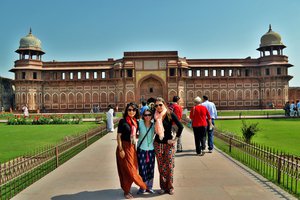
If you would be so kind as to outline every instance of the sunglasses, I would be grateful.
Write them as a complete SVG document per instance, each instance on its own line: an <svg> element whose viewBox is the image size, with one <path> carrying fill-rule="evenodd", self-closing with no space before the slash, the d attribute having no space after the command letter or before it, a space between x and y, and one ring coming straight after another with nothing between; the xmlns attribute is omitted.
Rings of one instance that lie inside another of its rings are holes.
<svg viewBox="0 0 300 200"><path fill-rule="evenodd" d="M137 110L135 109L128 109L128 112L132 112L131 111L135 112Z"/></svg>
<svg viewBox="0 0 300 200"><path fill-rule="evenodd" d="M155 108L159 106L162 107L164 105L162 104L157 104L156 103Z"/></svg>
<svg viewBox="0 0 300 200"><path fill-rule="evenodd" d="M147 116L152 116L152 114L144 114L145 118Z"/></svg>

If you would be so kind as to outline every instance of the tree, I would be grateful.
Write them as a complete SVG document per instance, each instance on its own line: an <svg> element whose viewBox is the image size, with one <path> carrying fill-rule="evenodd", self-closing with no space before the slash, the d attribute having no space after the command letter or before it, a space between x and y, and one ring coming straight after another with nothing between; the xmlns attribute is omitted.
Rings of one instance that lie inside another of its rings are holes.
<svg viewBox="0 0 300 200"><path fill-rule="evenodd" d="M243 119L242 122L242 128L241 128L243 135L243 137L246 143L250 144L252 137L261 129L258 126L259 123L258 122L256 123L247 124Z"/></svg>

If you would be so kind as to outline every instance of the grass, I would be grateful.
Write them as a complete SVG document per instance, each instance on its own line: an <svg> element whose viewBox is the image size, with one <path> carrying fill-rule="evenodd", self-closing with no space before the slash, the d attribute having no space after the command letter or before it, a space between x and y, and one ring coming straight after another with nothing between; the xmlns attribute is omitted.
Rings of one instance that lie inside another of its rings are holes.
<svg viewBox="0 0 300 200"><path fill-rule="evenodd" d="M290 118L286 119L247 119L246 122L249 123L254 123L258 122L259 124L258 126L261 130L253 137L252 141L263 145L277 149L284 152L289 153L300 156L300 146L299 144L300 136L299 132L300 128L300 118ZM216 128L220 131L233 133L237 135L242 136L241 128L242 126L242 120L215 120Z"/></svg>
<svg viewBox="0 0 300 200"><path fill-rule="evenodd" d="M51 145L54 145L63 141L66 136L73 136L81 134L100 125L93 122L84 123L73 125L21 125L11 126L13 125L0 124L0 162L5 162L9 160L23 155L39 148Z"/></svg>
<svg viewBox="0 0 300 200"><path fill-rule="evenodd" d="M265 116L270 115L284 115L284 110L280 109L273 109L271 110L218 110L218 116L252 116ZM187 116L189 116L190 112L189 113L188 111Z"/></svg>
<svg viewBox="0 0 300 200"><path fill-rule="evenodd" d="M284 115L284 110L280 109L276 110L276 109L272 110L246 110L228 111L224 110L218 111L218 116L239 116L241 113L241 116L251 116L260 115L258 116L265 115Z"/></svg>
<svg viewBox="0 0 300 200"><path fill-rule="evenodd" d="M297 169L296 171L295 168L289 168L290 171L287 173L283 173L282 170L288 170L281 168L280 182L278 182L278 168L277 164L273 165L272 165L272 161L274 162L274 160L269 160L266 162L266 156L265 159L257 158L256 156L250 155L242 150L238 148L233 147L229 153L229 151L228 144L222 140L216 137L215 138L214 142L217 147L230 156L246 165L266 178L276 184L280 187L284 189L288 192L293 194L294 195L298 198L300 197L300 185L296 181L298 178L293 175L292 170L297 173ZM261 154L257 155L261 156ZM253 150L252 153L254 153Z"/></svg>

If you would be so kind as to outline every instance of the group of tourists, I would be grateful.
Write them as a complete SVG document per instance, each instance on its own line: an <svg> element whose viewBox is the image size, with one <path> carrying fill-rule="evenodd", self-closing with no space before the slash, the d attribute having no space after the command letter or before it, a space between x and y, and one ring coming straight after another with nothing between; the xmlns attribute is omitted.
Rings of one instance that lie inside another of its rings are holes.
<svg viewBox="0 0 300 200"><path fill-rule="evenodd" d="M168 105L163 98L158 97L150 105L143 101L139 110L138 105L132 102L127 105L123 114L123 118L119 121L117 133L117 143L116 156L118 173L121 187L124 192L124 198L131 199L134 197L130 191L132 182L139 186L138 194L142 194L146 192L151 193L156 193L153 189L153 184L155 164L156 157L159 174L159 181L160 187L159 194L165 194L174 195L173 181L174 171L174 164L175 152L182 153L182 148L181 135L184 127L181 122L182 112L182 108L179 104L180 100L179 96L174 96L172 103ZM207 97L204 98L205 102L201 105L201 97L195 98L195 105L191 111L190 116L192 123L195 139L196 151L197 155L204 155L205 143L205 137L207 126L210 127L209 133L213 135L213 120L217 115L215 105L211 102L209 102ZM209 142L209 152L213 151L213 136L211 135Z"/></svg>
<svg viewBox="0 0 300 200"><path fill-rule="evenodd" d="M299 117L300 115L300 103L298 99L296 102L296 104L293 100L292 102L288 101L285 103L284 108L283 108L285 112L285 116L288 117Z"/></svg>

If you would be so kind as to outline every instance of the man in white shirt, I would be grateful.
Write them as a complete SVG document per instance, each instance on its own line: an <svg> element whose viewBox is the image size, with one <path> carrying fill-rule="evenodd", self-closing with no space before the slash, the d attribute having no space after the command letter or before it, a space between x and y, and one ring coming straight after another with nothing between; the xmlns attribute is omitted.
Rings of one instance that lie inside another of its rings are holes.
<svg viewBox="0 0 300 200"><path fill-rule="evenodd" d="M203 101L205 101L201 104L206 107L210 114L213 126L214 124L215 126L214 121L216 118L217 120L217 112L216 107L214 103L209 101L207 96L203 96ZM208 147L209 153L212 153L214 147L213 142L214 127L207 127L207 135Z"/></svg>

